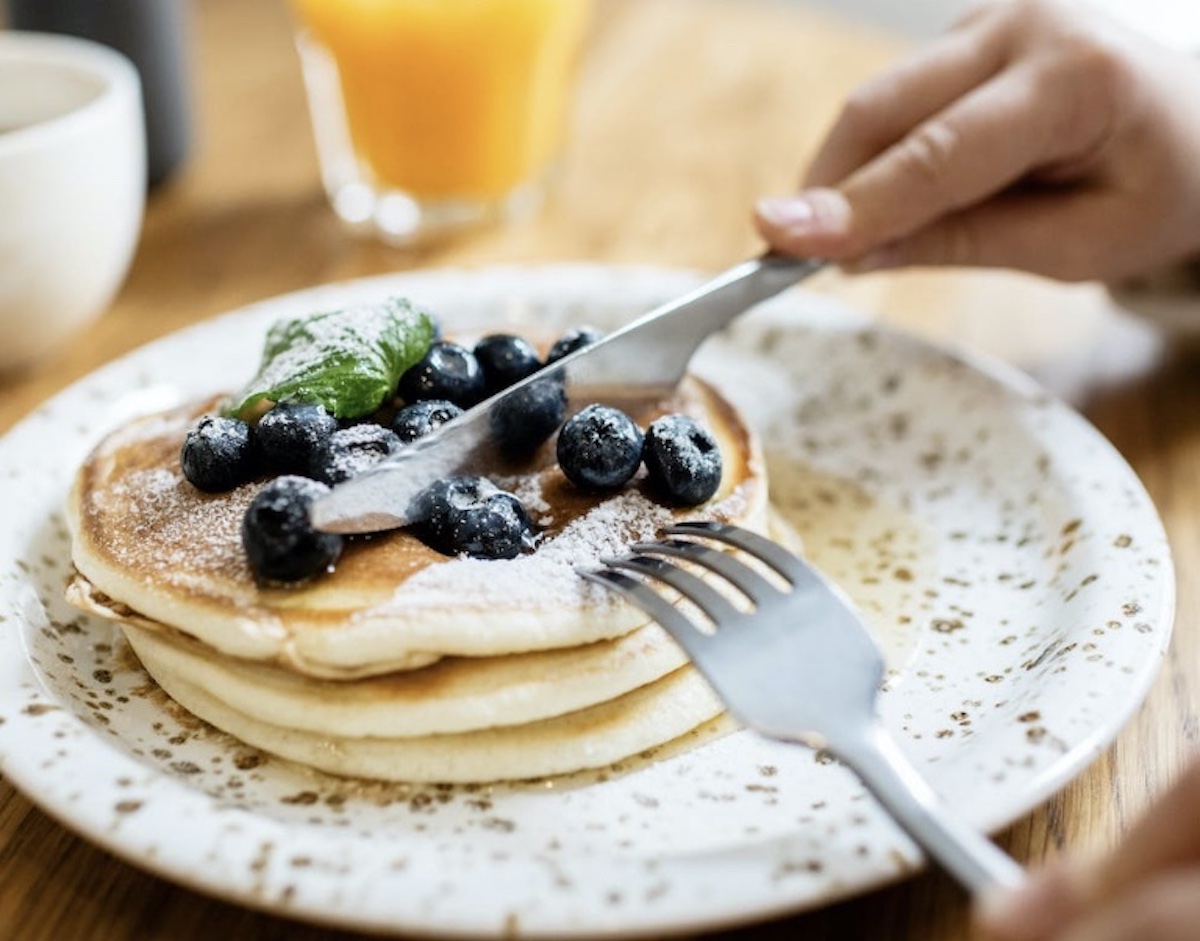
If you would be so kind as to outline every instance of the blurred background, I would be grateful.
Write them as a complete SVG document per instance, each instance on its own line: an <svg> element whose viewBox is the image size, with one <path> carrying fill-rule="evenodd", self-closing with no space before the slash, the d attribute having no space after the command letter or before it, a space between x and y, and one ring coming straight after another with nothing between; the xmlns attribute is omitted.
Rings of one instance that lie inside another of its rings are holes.
<svg viewBox="0 0 1200 941"><path fill-rule="evenodd" d="M174 14L183 36L170 62L184 77L184 88L167 84L179 106L163 110L182 144L151 194L140 249L114 315L103 320L91 336L62 351L52 380L35 373L26 406L102 359L206 316L288 290L414 266L595 260L613 263L647 263L716 269L759 247L747 219L755 196L791 190L850 89L962 15L972 0L687 0L602 0L574 102L572 126L552 197L542 213L518 225L482 230L435 250L414 253L347 236L324 196L289 7L285 0L105 0L104 9ZM1074 400L1078 374L1114 360L1121 370L1144 361L1154 343L1135 341L1093 286L1048 286L1010 273L984 272L965 280L938 272L824 280L823 285L855 305L938 337L947 336L1018 364ZM1169 0L1095 0L1094 5L1170 46L1200 51L1200 4ZM40 15L101 8L97 0L0 0L0 9ZM1030 350L1025 329L1013 329L1013 319L1038 322L1038 350ZM1041 299L1052 300L1057 312L1050 325L1035 312ZM929 304L929 292L952 301Z"/></svg>
<svg viewBox="0 0 1200 941"><path fill-rule="evenodd" d="M818 0L786 0L793 3L822 7L845 15L858 17L915 38L928 37L945 28L972 5L969 0ZM1200 50L1200 5L1182 0L1092 0L1090 5L1107 11L1110 15L1146 32L1167 45L1188 50Z"/></svg>

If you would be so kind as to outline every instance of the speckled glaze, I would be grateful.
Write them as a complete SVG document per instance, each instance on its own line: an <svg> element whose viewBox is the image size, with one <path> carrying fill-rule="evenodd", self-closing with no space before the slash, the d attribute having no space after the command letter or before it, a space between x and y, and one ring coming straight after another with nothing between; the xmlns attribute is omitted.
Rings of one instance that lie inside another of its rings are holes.
<svg viewBox="0 0 1200 941"><path fill-rule="evenodd" d="M70 550L60 509L76 462L103 432L129 416L241 383L255 368L263 330L275 319L395 291L425 303L451 326L590 323L610 328L696 282L687 271L564 266L419 273L336 285L268 301L166 338L100 370L39 408L0 443L0 774L65 824L134 863L217 896L301 918L373 930L487 937L609 935L706 928L823 904L919 868L920 856L843 768L820 755L737 731L576 778L476 787L396 786L331 778L252 750L189 716L156 691L113 626L78 615L61 600ZM752 313L703 349L696 365L744 409L767 443L773 497L822 565L859 601L885 644L891 667L881 703L885 721L929 781L975 825L995 829L1031 809L1091 761L1139 705L1163 658L1172 620L1174 577L1164 533L1142 486L1109 444L1081 418L1012 370L963 358L879 327L812 294L793 292Z"/></svg>

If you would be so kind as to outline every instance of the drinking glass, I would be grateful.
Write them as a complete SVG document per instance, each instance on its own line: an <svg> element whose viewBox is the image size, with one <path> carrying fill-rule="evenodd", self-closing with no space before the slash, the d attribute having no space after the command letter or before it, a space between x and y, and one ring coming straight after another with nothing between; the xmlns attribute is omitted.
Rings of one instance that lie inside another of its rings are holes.
<svg viewBox="0 0 1200 941"><path fill-rule="evenodd" d="M324 187L337 215L353 227L400 246L425 243L481 224L527 216L541 203L563 141L575 70L589 19L590 0L291 0L299 31L297 38Z"/></svg>

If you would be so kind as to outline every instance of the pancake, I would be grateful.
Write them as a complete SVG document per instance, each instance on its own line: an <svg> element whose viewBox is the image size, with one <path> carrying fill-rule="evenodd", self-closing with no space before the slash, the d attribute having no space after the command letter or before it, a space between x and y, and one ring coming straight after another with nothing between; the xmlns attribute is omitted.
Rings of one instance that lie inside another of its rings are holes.
<svg viewBox="0 0 1200 941"><path fill-rule="evenodd" d="M575 568L621 552L633 540L652 538L666 524L684 518L710 519L766 529L766 477L758 443L732 407L709 386L689 378L671 399L647 405L633 414L643 426L662 413L684 411L701 419L720 441L725 473L715 498L698 508L678 511L658 504L638 481L608 498L582 494L565 480L548 445L528 472L495 481L519 496L543 531L536 551L509 561L444 557L402 530L351 540L333 572L297 587L260 587L246 563L239 536L242 514L261 483L252 483L223 494L204 494L183 479L178 452L187 429L216 403L198 403L136 420L103 439L80 468L68 504L74 563L88 590L109 598L145 622L180 630L218 653L242 659L268 661L309 677L343 680L419 668L445 657L492 657L576 647L622 636L647 623L642 613L576 575Z"/></svg>
<svg viewBox="0 0 1200 941"><path fill-rule="evenodd" d="M658 680L687 663L686 655L654 622L614 639L577 647L488 658L445 658L433 666L354 680L314 679L271 663L242 660L223 655L179 631L145 619L116 602L98 594L80 577L68 588L70 601L85 611L122 623L125 635L148 671L166 687L178 686L181 679L204 690L209 697L235 714L251 716L267 725L336 738L411 738L525 724L598 705ZM798 537L782 517L771 513L770 536L798 552L803 550Z"/></svg>
<svg viewBox="0 0 1200 941"><path fill-rule="evenodd" d="M161 683L164 676L183 677L229 707L273 725L330 736L351 737L407 737L451 733L532 722L603 703L656 680L685 664L688 659L658 624L649 624L623 636L583 646L486 658L446 658L428 667L350 681L313 679L275 665L226 657L181 633L150 625L125 623L123 631L140 660Z"/></svg>
<svg viewBox="0 0 1200 941"><path fill-rule="evenodd" d="M579 577L577 572L680 519L705 518L768 531L766 473L757 440L730 405L712 388L689 377L669 399L626 408L643 428L660 415L683 411L700 419L718 439L725 470L714 499L686 511L657 503L641 478L608 497L583 493L565 479L548 444L525 468L488 476L522 500L539 532L534 551L507 561L443 556L403 530L350 539L332 571L300 585L273 588L255 581L240 542L241 519L263 480L219 494L202 493L183 477L178 457L186 431L221 402L214 398L135 420L103 439L78 471L67 506L75 573L67 598L83 610L118 622L145 669L172 699L203 720L255 747L333 774L410 782L473 783L541 777L603 767L684 735L723 712L716 696L662 629L615 595Z"/></svg>
<svg viewBox="0 0 1200 941"><path fill-rule="evenodd" d="M576 648L481 659L448 658L432 666L381 677L336 681L312 679L275 665L226 657L176 630L145 620L117 603L88 592L87 580L77 579L71 599L89 612L121 621L129 643L147 671L168 695L195 715L248 744L285 758L337 775L419 783L481 783L565 774L606 766L676 740L720 715L722 707L679 649L655 623L614 639ZM770 535L798 552L800 539L781 516L771 513ZM721 732L737 727L728 719Z"/></svg>
<svg viewBox="0 0 1200 941"><path fill-rule="evenodd" d="M688 665L615 699L541 721L455 734L408 737L341 737L278 726L229 707L199 685L155 657L156 651L143 647L144 664L171 698L192 713L249 745L320 770L342 776L417 783L483 783L545 777L605 767L682 736L722 713L722 704L696 670Z"/></svg>

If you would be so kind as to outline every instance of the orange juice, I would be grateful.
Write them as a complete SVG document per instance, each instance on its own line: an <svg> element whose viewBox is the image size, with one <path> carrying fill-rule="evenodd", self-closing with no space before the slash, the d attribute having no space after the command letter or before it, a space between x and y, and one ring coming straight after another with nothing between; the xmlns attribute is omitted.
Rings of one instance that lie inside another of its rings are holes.
<svg viewBox="0 0 1200 941"><path fill-rule="evenodd" d="M498 199L541 174L551 162L561 142L574 66L586 24L589 0L291 0L308 39L323 49L335 64L350 144L374 187L401 191L419 200Z"/></svg>

